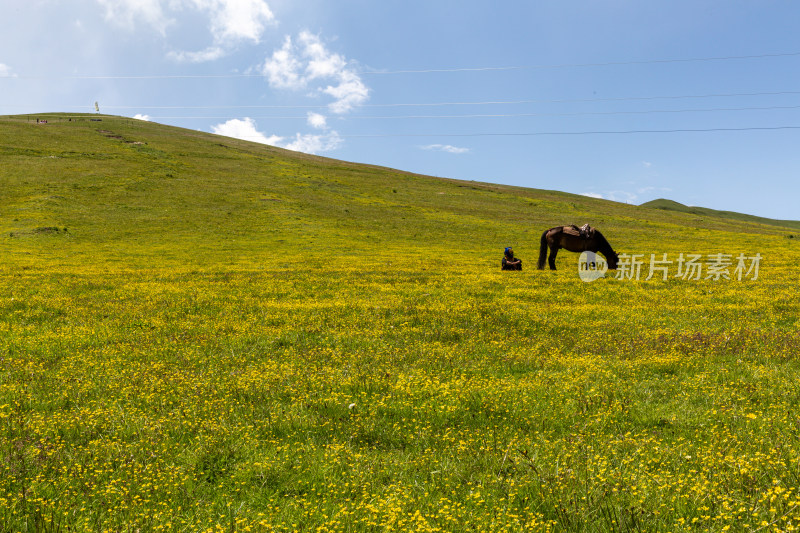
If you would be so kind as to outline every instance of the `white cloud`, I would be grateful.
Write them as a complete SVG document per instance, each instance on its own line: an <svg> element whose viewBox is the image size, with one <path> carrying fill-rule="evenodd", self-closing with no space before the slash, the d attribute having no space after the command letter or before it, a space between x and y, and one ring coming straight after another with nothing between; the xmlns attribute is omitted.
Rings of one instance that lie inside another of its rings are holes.
<svg viewBox="0 0 800 533"><path fill-rule="evenodd" d="M167 27L172 22L166 16L162 7L162 0L97 0L101 6L105 7L105 18L114 23L132 30L135 26L138 19L150 26L163 35Z"/></svg>
<svg viewBox="0 0 800 533"><path fill-rule="evenodd" d="M11 73L11 67L2 63L0 63L0 77L16 77L16 75Z"/></svg>
<svg viewBox="0 0 800 533"><path fill-rule="evenodd" d="M667 187L662 187L649 186L637 189L637 194L644 194L652 192L668 192L672 190L671 188Z"/></svg>
<svg viewBox="0 0 800 533"><path fill-rule="evenodd" d="M334 150L341 146L343 141L337 132L333 131L321 135L305 134L298 133L292 142L281 146L287 149L312 154L317 154Z"/></svg>
<svg viewBox="0 0 800 533"><path fill-rule="evenodd" d="M208 11L212 22L211 29L216 42L247 40L258 43L266 26L274 20L274 15L264 0L192 0L198 8Z"/></svg>
<svg viewBox="0 0 800 533"><path fill-rule="evenodd" d="M454 154L462 154L467 153L471 150L469 148L457 147L451 145L435 144L420 147L425 150L440 151L449 153Z"/></svg>
<svg viewBox="0 0 800 533"><path fill-rule="evenodd" d="M216 60L226 55L234 46L243 41L258 44L267 26L274 22L274 15L265 0L97 0L105 9L105 19L132 31L138 23L144 23L165 37L168 27L176 24L180 12L193 11L202 13L208 20L208 28L212 36L213 44L202 50L194 52L172 51L167 55L174 60L185 62L202 62Z"/></svg>
<svg viewBox="0 0 800 533"><path fill-rule="evenodd" d="M177 62L181 62L198 63L212 61L219 59L225 56L227 53L224 49L217 46L212 46L203 50L195 52L177 51L172 51L168 52L167 57Z"/></svg>
<svg viewBox="0 0 800 533"><path fill-rule="evenodd" d="M362 81L356 71L345 57L329 50L318 35L303 30L296 38L286 36L281 47L273 51L258 68L272 88L297 91L306 91L311 96L329 96L334 100L328 104L329 111L338 115L344 114L363 104L369 97L370 90ZM307 125L325 133L311 134L297 133L293 139L280 145L285 148L308 153L317 153L335 150L343 144L343 140L337 131L328 131L327 117L319 113L309 112L307 116Z"/></svg>
<svg viewBox="0 0 800 533"><path fill-rule="evenodd" d="M150 116L149 116L145 114L137 114L132 117L135 119L145 121L150 121Z"/></svg>
<svg viewBox="0 0 800 533"><path fill-rule="evenodd" d="M265 62L262 68L263 75L267 77L268 82L273 88L288 89L301 89L305 87L306 82L301 73L302 63L294 56L292 40L290 36L286 36L284 43L282 48L273 52L272 57Z"/></svg>
<svg viewBox="0 0 800 533"><path fill-rule="evenodd" d="M628 191L618 190L612 191L604 191L603 193L591 192L586 192L580 193L582 196L619 202L630 203L634 202L639 197L636 193Z"/></svg>
<svg viewBox="0 0 800 533"><path fill-rule="evenodd" d="M243 120L233 119L221 124L211 127L213 133L239 139L281 147L291 150L314 154L335 150L344 142L336 131L332 131L317 135L297 133L295 137L291 140L276 135L268 136L258 130L255 121L246 116Z"/></svg>
<svg viewBox="0 0 800 533"><path fill-rule="evenodd" d="M635 202L638 198L638 194L633 192L625 191L618 191L611 191L607 192L607 199L614 201L627 203L631 203Z"/></svg>
<svg viewBox="0 0 800 533"><path fill-rule="evenodd" d="M369 90L361 80L358 75L353 72L344 70L338 76L340 81L338 85L326 87L323 92L335 98L335 101L329 106L332 112L338 114L343 114L364 103L369 98Z"/></svg>
<svg viewBox="0 0 800 533"><path fill-rule="evenodd" d="M276 136L272 136L268 137L257 130L254 120L246 116L244 120L234 119L228 121L211 127L213 133L225 136L264 144L277 145L284 138Z"/></svg>
<svg viewBox="0 0 800 533"><path fill-rule="evenodd" d="M309 112L308 115L307 121L309 125L316 129L327 129L327 120L325 116L314 112Z"/></svg>
<svg viewBox="0 0 800 533"><path fill-rule="evenodd" d="M643 161L642 162L643 167L648 168L652 167L652 163L651 162Z"/></svg>
<svg viewBox="0 0 800 533"><path fill-rule="evenodd" d="M357 73L343 56L329 51L319 37L307 31L299 33L296 43L289 35L285 39L283 45L268 58L261 67L261 71L273 88L300 90L310 88L317 93L330 95L335 100L328 106L332 113L343 114L364 103L369 98L369 89L362 81Z"/></svg>
<svg viewBox="0 0 800 533"><path fill-rule="evenodd" d="M622 190L604 191L602 194L593 192L588 192L582 193L582 195L594 198L605 199L613 201L628 203L635 203L640 202L643 195L659 191L670 191L670 188L662 187L646 186L648 187L640 187L633 190Z"/></svg>

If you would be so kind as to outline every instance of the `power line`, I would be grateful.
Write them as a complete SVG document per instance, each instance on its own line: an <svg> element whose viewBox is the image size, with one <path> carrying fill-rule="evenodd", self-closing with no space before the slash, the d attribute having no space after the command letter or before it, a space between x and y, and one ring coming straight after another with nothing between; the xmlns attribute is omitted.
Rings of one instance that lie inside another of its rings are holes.
<svg viewBox="0 0 800 533"><path fill-rule="evenodd" d="M178 75L45 75L37 76L19 75L0 77L0 79L7 80L174 80L187 79L191 80L198 79L228 79L251 78L265 78L260 74L220 74L198 75L180 74Z"/></svg>
<svg viewBox="0 0 800 533"><path fill-rule="evenodd" d="M453 119L476 118L504 118L590 116L634 115L649 114L660 114L706 112L732 112L800 109L800 105L790 106L742 107L734 108L707 108L664 110L607 111L589 112L553 113L522 113L488 114L433 115L386 115L380 116L358 115L348 116L348 120L361 120L422 119ZM191 119L195 120L206 119L229 119L231 115L217 116L151 116L152 119ZM248 115L248 118L259 119L286 120L304 120L309 117L300 115L290 116L260 115L254 116Z"/></svg>
<svg viewBox="0 0 800 533"><path fill-rule="evenodd" d="M379 75L429 73L497 71L536 69L574 68L616 66L635 65L681 63L738 60L789 57L800 56L800 52L733 56L704 57L700 58L667 59L653 60L588 63L575 63L544 65L530 65L495 67L477 67L442 69L431 69L384 71L379 70L362 72L366 75Z"/></svg>
<svg viewBox="0 0 800 533"><path fill-rule="evenodd" d="M541 103L581 103L604 102L662 100L719 98L726 97L776 96L800 94L800 91L775 91L771 92L731 93L712 93L697 95L665 95L630 97L615 97L572 99L540 99L505 101L458 102L418 103L376 104L363 104L362 107L411 107L444 106L489 105L511 105Z"/></svg>
<svg viewBox="0 0 800 533"><path fill-rule="evenodd" d="M787 125L785 126L762 127L718 128L699 128L695 129L689 128L654 130L607 130L585 131L559 132L548 131L542 132L511 132L483 133L445 133L393 134L353 134L337 135L341 138L412 138L435 137L524 137L547 136L574 136L607 135L656 134L691 133L731 132L800 130L800 125ZM234 138L243 140L254 139L263 140L265 136L243 136Z"/></svg>
<svg viewBox="0 0 800 533"><path fill-rule="evenodd" d="M527 104L615 102L664 100L701 99L766 96L779 96L800 95L800 91L770 91L768 92L722 93L713 93L689 95L665 95L564 99L490 100L486 101L399 103L375 104L359 104L359 108L429 107L466 106L522 105ZM162 109L167 110L192 109L196 110L207 109L327 109L329 105L218 105L184 106L142 105L103 105L103 109L136 110ZM63 108L88 108L92 106L85 104L59 106ZM41 107L32 105L16 105L13 107Z"/></svg>
<svg viewBox="0 0 800 533"><path fill-rule="evenodd" d="M800 56L800 52L787 52L785 53L757 54L751 55L658 59L651 60L553 64L504 66L426 69L388 70L376 70L360 71L364 75L386 75L409 74L442 73L477 72L547 69L576 68L681 63L723 61L793 57ZM70 80L161 80L232 79L257 79L264 78L264 74L254 73L238 73L236 74L215 74L135 75L45 75L35 76L17 75L0 78L4 80L51 80L55 79Z"/></svg>
<svg viewBox="0 0 800 533"><path fill-rule="evenodd" d="M339 135L343 138L419 137L521 137L544 136L570 136L593 135L618 135L664 133L697 133L720 132L763 131L794 130L800 130L800 126L787 125L789 126L761 127L721 128L700 128L696 129L688 128L660 130L607 130L563 132L531 132L509 133L482 133L428 134L376 134L354 135Z"/></svg>

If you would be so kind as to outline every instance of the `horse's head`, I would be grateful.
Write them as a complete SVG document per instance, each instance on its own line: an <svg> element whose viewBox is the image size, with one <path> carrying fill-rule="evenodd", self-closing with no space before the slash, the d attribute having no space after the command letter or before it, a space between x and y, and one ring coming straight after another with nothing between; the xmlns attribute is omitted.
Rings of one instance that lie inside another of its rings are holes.
<svg viewBox="0 0 800 533"><path fill-rule="evenodd" d="M612 250L609 254L606 255L607 262L608 264L608 268L612 270L616 270L618 265L618 261L619 259L617 253Z"/></svg>

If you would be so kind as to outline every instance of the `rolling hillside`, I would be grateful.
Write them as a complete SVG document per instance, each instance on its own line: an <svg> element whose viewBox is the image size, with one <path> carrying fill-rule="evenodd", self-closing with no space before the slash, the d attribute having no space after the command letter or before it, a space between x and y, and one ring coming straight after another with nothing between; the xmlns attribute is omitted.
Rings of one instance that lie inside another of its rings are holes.
<svg viewBox="0 0 800 533"><path fill-rule="evenodd" d="M79 268L85 257L131 268L152 266L153 258L161 264L190 267L259 262L271 265L320 260L334 254L372 261L390 249L421 258L434 255L458 256L460 261L495 264L501 249L510 244L532 263L542 230L556 225L588 222L601 229L617 249L632 251L646 249L656 233L680 235L691 246L701 229L779 235L787 230L760 223L765 221L722 218L713 213L680 212L633 206L558 192L434 178L391 169L327 159L218 136L119 117L100 115L47 115L48 124L38 124L33 116L0 118L0 232L0 248L5 264L31 265L43 257L66 268Z"/></svg>

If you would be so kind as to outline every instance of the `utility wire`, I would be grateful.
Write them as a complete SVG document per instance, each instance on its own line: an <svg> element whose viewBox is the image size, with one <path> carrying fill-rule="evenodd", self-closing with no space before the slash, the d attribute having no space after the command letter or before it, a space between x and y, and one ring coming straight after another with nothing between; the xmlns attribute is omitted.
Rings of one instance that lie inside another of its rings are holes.
<svg viewBox="0 0 800 533"><path fill-rule="evenodd" d="M538 103L582 103L628 101L691 99L698 99L732 97L768 96L797 95L800 91L774 91L772 92L730 93L713 93L697 95L666 95L631 97L615 97L580 99L541 99L506 101L459 102L419 103L375 104L362 104L362 107L410 107L443 106L486 105L512 105Z"/></svg>
<svg viewBox="0 0 800 533"><path fill-rule="evenodd" d="M720 128L714 128L651 130L628 130L616 131L612 130L596 131L552 132L493 133L430 134L377 134L355 135L339 135L343 138L402 137L520 137L543 136L569 136L592 135L618 135L660 133L695 133L718 132L763 131L792 130L800 130L800 126L786 125L788 126L762 127Z"/></svg>
<svg viewBox="0 0 800 533"><path fill-rule="evenodd" d="M377 104L359 104L360 108L430 107L465 106L516 105L554 103L579 103L663 100L698 99L744 97L800 95L800 91L772 91L770 92L724 93L713 93L693 95L669 95L639 96L575 99L538 99L516 100L500 100L461 102L401 103ZM218 105L184 106L138 105L103 105L104 109L128 109L139 110L158 109L169 110L192 109L328 109L329 105ZM59 106L65 108L91 108L90 104ZM16 105L12 107L41 107L30 105Z"/></svg>
<svg viewBox="0 0 800 533"><path fill-rule="evenodd" d="M347 120L368 120L415 119L454 119L477 118L509 118L542 117L589 116L628 115L708 112L731 112L800 109L800 105L790 106L744 107L734 108L710 108L663 110L618 111L596 112L546 113L518 113L496 114L471 114L449 115L386 115L382 116L358 115L348 116ZM231 118L230 115L222 116L177 116L151 116L150 119L210 119L215 120ZM272 115L252 116L248 115L248 118L258 119L287 120L306 120L308 116L276 116Z"/></svg>
<svg viewBox="0 0 800 533"><path fill-rule="evenodd" d="M364 75L386 75L409 74L442 73L477 72L544 69L579 68L636 65L702 62L793 57L800 56L800 52L779 53L732 56L723 56L692 58L681 58L629 61L586 63L572 63L544 65L493 66L481 67L393 70L369 70L359 72ZM239 74L224 74L192 75L188 74L170 75L49 75L34 76L18 75L0 78L4 80L55 80L59 79L78 80L149 80L198 79L235 79L264 78L264 74L256 73L241 73Z"/></svg>
<svg viewBox="0 0 800 533"><path fill-rule="evenodd" d="M761 127L721 128L675 129L651 130L606 130L562 132L543 132L469 133L392 134L357 134L337 135L341 138L382 138L401 137L410 138L433 137L523 137L546 136L573 136L608 135L655 134L690 133L762 131L800 130L800 125L785 125L787 126ZM244 136L235 138L243 140L254 139L263 140L264 136Z"/></svg>
<svg viewBox="0 0 800 533"><path fill-rule="evenodd" d="M800 52L751 55L674 59L648 60L616 62L582 63L576 63L545 65L531 65L496 67L477 67L442 69L430 69L385 71L379 70L361 72L366 75L379 75L429 73L468 72L517 70L532 69L547 69L615 66L636 65L680 63L756 59L800 56Z"/></svg>

